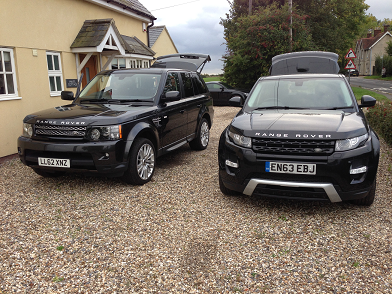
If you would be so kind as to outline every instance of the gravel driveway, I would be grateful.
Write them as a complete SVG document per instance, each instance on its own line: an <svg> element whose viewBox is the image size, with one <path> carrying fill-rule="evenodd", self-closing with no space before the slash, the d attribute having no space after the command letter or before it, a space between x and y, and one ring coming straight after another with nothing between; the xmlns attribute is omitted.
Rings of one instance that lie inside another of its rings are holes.
<svg viewBox="0 0 392 294"><path fill-rule="evenodd" d="M369 208L343 203L300 202L223 196L218 185L217 147L219 135L239 109L229 107L216 107L209 148L200 152L191 151L188 145L176 152L158 159L158 166L152 182L140 187L127 185L120 180L72 175L55 179L43 179L16 159L0 165L0 293L233 293L237 292L258 293L390 293L392 286L392 190L391 186L392 151L383 144L375 204Z"/></svg>

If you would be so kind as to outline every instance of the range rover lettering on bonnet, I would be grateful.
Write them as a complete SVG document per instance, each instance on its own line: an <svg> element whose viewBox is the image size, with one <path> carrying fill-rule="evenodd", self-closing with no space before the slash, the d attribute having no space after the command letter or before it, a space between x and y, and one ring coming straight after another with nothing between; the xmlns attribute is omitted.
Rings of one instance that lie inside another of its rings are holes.
<svg viewBox="0 0 392 294"><path fill-rule="evenodd" d="M87 122L79 121L60 121L60 122L53 120L37 120L36 123L43 124L60 125L85 125L86 123Z"/></svg>
<svg viewBox="0 0 392 294"><path fill-rule="evenodd" d="M326 139L330 139L332 138L331 135L317 134L295 134L295 138L316 138L320 139L324 138ZM283 137L284 138L288 138L289 136L289 134L283 133L258 133L260 132L256 133L255 132L255 136L268 137L274 137L279 138Z"/></svg>

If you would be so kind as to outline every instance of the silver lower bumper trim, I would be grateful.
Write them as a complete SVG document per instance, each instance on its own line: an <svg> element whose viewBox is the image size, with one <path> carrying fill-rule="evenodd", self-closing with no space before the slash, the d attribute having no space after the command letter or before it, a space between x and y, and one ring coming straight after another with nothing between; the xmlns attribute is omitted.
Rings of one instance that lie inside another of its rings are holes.
<svg viewBox="0 0 392 294"><path fill-rule="evenodd" d="M333 185L329 183L305 183L293 182L279 181L271 180L255 179L251 179L245 189L244 188L243 194L248 195L252 195L255 189L258 184L269 185L281 186L290 187L313 188L323 188L331 202L340 202L342 201L339 195Z"/></svg>

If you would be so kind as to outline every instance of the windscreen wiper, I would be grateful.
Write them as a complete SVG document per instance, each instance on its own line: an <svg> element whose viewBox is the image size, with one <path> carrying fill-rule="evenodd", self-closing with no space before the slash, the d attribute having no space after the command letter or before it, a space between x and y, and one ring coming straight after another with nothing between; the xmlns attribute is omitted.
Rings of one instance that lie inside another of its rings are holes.
<svg viewBox="0 0 392 294"><path fill-rule="evenodd" d="M137 99L81 99L80 102L83 103L83 102L96 103L103 104L101 103L116 104L126 103L139 102L152 102L152 101Z"/></svg>
<svg viewBox="0 0 392 294"><path fill-rule="evenodd" d="M350 106L346 106L344 107L339 107L325 108L320 108L323 110L336 110L343 109L352 108Z"/></svg>
<svg viewBox="0 0 392 294"><path fill-rule="evenodd" d="M259 107L253 110L258 110L273 109L308 109L310 108L297 107L281 106L270 106L266 107Z"/></svg>

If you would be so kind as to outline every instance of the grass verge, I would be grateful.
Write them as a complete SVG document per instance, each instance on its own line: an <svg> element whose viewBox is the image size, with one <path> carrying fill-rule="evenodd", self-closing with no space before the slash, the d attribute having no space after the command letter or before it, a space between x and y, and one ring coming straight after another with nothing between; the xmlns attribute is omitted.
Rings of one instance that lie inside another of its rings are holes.
<svg viewBox="0 0 392 294"><path fill-rule="evenodd" d="M369 95L373 97L379 101L389 101L389 99L385 96L381 94L377 93L373 91L367 90L360 87L356 87L352 86L352 89L357 100L360 100L363 95Z"/></svg>

